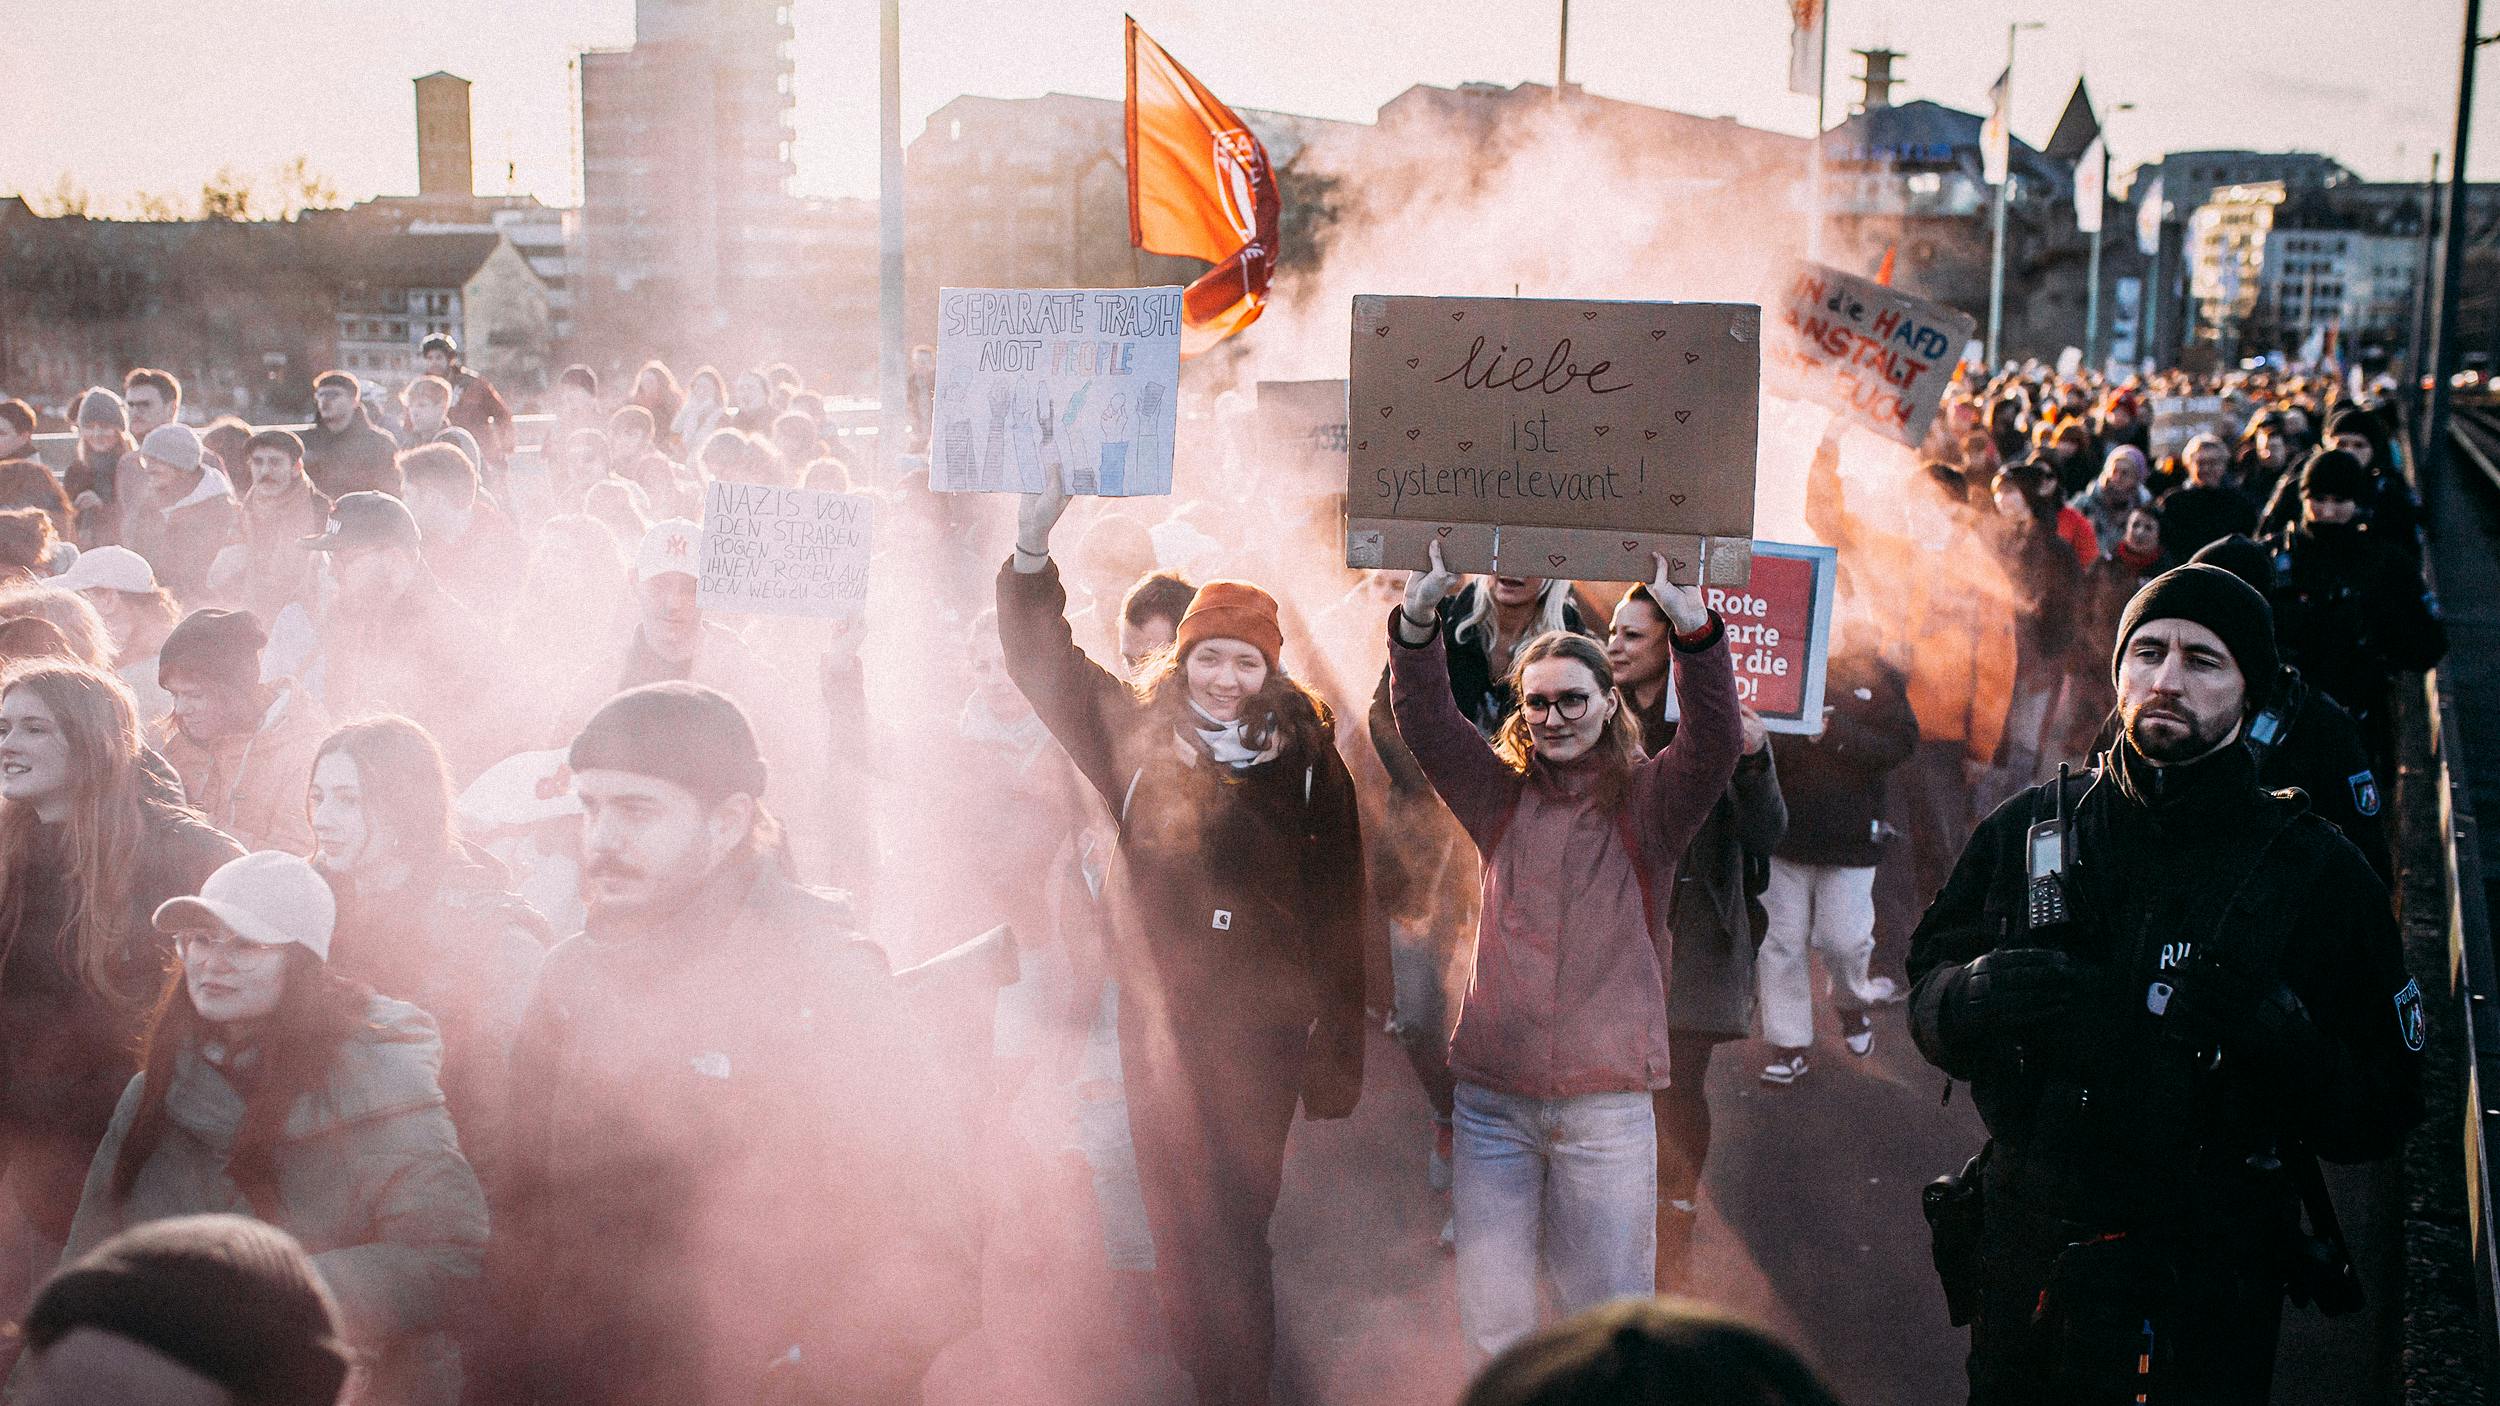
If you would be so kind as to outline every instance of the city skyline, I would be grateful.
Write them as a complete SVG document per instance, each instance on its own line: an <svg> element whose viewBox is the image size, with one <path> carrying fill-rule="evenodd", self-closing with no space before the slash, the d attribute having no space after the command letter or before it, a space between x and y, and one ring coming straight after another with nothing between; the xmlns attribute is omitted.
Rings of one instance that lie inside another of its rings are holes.
<svg viewBox="0 0 2500 1406"><path fill-rule="evenodd" d="M334 0L229 0L218 9L221 86L202 86L195 46L163 44L116 51L114 121L80 105L81 66L44 60L92 40L70 7L0 0L0 12L36 62L20 73L20 137L0 152L0 190L48 200L64 175L105 213L127 213L143 193L188 204L221 168L263 183L297 155L349 200L417 189L412 78L440 68L474 81L477 190L578 200L574 54L632 42L633 0L554 0L528 7L472 0L375 13ZM2394 0L2362 51L2341 45L2335 71L2321 72L2314 37L2335 13L2319 0L2241 7L2182 12L2100 2L2050 8L1993 0L1952 9L1839 1L1831 22L1830 121L1838 122L1856 96L1854 48L1883 44L1907 52L1896 97L1978 111L2003 58L2004 21L2047 15L2050 28L2024 34L2015 90L2015 134L2041 143L2080 72L2089 79L2122 170L2175 149L2230 148L2322 150L2374 180L2417 180L2449 135L2458 15L2427 0ZM1051 28L1004 27L976 0L929 0L904 7L905 140L918 135L930 111L962 94L1019 98L1054 91L1117 99L1121 86L1118 19L1124 7L1232 104L1357 121L1414 83L1553 81L1554 4L1443 0L1428 21L1411 7L1272 0L1243 23L1243 7L1196 0L1064 0ZM1813 99L1785 93L1788 9L1769 0L1707 12L1634 0L1580 0L1573 8L1572 80L1599 94L1800 134L1813 130ZM796 0L796 195L875 195L875 0ZM121 34L165 33L201 18L188 0L131 0ZM2500 114L2488 100L2476 125L2475 175L2500 177ZM2371 80L2393 73L2419 76L2406 86Z"/></svg>

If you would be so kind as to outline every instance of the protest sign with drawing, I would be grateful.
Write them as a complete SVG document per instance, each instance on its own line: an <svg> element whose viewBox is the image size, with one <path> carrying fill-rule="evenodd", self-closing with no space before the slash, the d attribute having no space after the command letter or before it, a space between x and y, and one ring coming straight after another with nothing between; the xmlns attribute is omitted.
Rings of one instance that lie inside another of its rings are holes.
<svg viewBox="0 0 2500 1406"><path fill-rule="evenodd" d="M866 496L715 481L707 487L697 580L697 604L701 609L772 615L839 617L857 614L865 607L875 502Z"/></svg>
<svg viewBox="0 0 2500 1406"><path fill-rule="evenodd" d="M1771 394L1823 405L1861 427L1910 446L1921 443L1955 372L1954 352L1968 341L1975 319L1954 308L1818 264L1801 262L1791 265L1779 299L1778 318L1766 340L1764 375Z"/></svg>
<svg viewBox="0 0 2500 1406"><path fill-rule="evenodd" d="M2199 433L2212 433L2222 437L2227 447L2231 444L2236 428L2236 418L2220 395L2189 397L2155 397L2151 403L2153 414L2148 430L2148 453L2156 461L2179 452Z"/></svg>
<svg viewBox="0 0 2500 1406"><path fill-rule="evenodd" d="M1706 561L1714 583L1741 584L1750 547L1759 407L1761 310L1757 305L1365 296L1354 298L1348 411L1347 563L1353 567L1422 569L1436 540L1450 569L1591 580L1648 580L1654 552L1668 557L1672 579L1690 583Z"/></svg>
<svg viewBox="0 0 2500 1406"><path fill-rule="evenodd" d="M1705 602L1719 613L1725 625L1740 701L1754 709L1771 733L1809 734L1820 731L1830 639L1837 556L1833 547L1756 542L1751 545L1751 579L1740 588L1705 587ZM1668 717L1676 716L1673 690L1668 690Z"/></svg>
<svg viewBox="0 0 2500 1406"><path fill-rule="evenodd" d="M942 289L930 452L932 489L948 492L1033 492L1057 476L1071 494L1109 496L1157 495L1171 492L1182 303L1178 286L1135 289Z"/></svg>

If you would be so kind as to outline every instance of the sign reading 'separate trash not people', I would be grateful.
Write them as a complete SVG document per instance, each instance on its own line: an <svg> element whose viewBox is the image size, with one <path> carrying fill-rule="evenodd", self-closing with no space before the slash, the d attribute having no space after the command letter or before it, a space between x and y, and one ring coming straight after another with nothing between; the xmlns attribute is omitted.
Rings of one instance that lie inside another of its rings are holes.
<svg viewBox="0 0 2500 1406"><path fill-rule="evenodd" d="M1035 492L1056 478L1073 494L1107 496L1161 495L1171 492L1182 308L1179 286L1135 289L942 289L930 451L932 488L949 492Z"/></svg>
<svg viewBox="0 0 2500 1406"><path fill-rule="evenodd" d="M1348 412L1347 562L1359 568L1424 568L1435 540L1452 570L1591 580L1646 580L1663 553L1675 580L1691 584L1706 559L1711 581L1729 586L1746 580L1752 527L1758 422L1761 310L1755 305L1364 296L1354 298Z"/></svg>
<svg viewBox="0 0 2500 1406"><path fill-rule="evenodd" d="M829 617L852 616L865 608L875 505L866 496L715 481L707 488L696 602L701 609L758 614Z"/></svg>
<svg viewBox="0 0 2500 1406"><path fill-rule="evenodd" d="M1767 389L1774 395L1825 406L1864 428L1913 447L1922 442L1956 368L1955 352L1969 341L1976 320L1959 310L1818 264L1801 262L1791 266L1780 296L1778 321L1766 337L1765 370Z"/></svg>

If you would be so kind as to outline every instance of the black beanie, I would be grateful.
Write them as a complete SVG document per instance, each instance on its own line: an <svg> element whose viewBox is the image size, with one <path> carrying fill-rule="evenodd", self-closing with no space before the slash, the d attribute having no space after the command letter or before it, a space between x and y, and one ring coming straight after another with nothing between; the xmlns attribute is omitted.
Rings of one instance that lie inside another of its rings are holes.
<svg viewBox="0 0 2500 1406"><path fill-rule="evenodd" d="M2352 455L2341 450L2323 449L2313 454L2301 471L2300 492L2303 499L2334 498L2360 503L2367 502L2372 481L2370 471Z"/></svg>
<svg viewBox="0 0 2500 1406"><path fill-rule="evenodd" d="M182 671L229 686L250 687L260 682L261 654L268 642L267 634L253 613L209 608L196 610L179 622L164 640L159 649L157 670L160 683L166 676Z"/></svg>
<svg viewBox="0 0 2500 1406"><path fill-rule="evenodd" d="M2183 619L2202 625L2219 637L2243 676L2245 706L2250 712L2263 707L2279 669L2271 610L2264 596L2230 571L2210 563L2198 562L2172 569L2144 585L2129 602L2120 621L2111 661L2113 681L2118 677L2128 641L2142 626L2161 619Z"/></svg>
<svg viewBox="0 0 2500 1406"><path fill-rule="evenodd" d="M244 1216L193 1215L149 1222L117 1235L53 1276L36 1297L25 1322L25 1339L40 1354L79 1328L93 1328L143 1345L217 1384L239 1400L278 1406L334 1406L346 1381L351 1357L341 1337L340 1312L301 1246L285 1232Z"/></svg>
<svg viewBox="0 0 2500 1406"><path fill-rule="evenodd" d="M2378 441L2378 429L2374 417L2356 407L2345 406L2339 408L2327 417L2322 428L2323 439L2330 444L2341 434L2350 433L2370 440L2375 446Z"/></svg>
<svg viewBox="0 0 2500 1406"><path fill-rule="evenodd" d="M567 763L573 771L620 770L672 782L711 804L739 792L760 798L765 791L766 771L752 727L737 703L713 689L687 682L671 681L640 686L617 694L599 708L572 742Z"/></svg>
<svg viewBox="0 0 2500 1406"><path fill-rule="evenodd" d="M2245 534L2235 533L2215 540L2191 555L2188 562L2213 565L2230 572L2264 596L2270 584L2271 561L2263 546Z"/></svg>

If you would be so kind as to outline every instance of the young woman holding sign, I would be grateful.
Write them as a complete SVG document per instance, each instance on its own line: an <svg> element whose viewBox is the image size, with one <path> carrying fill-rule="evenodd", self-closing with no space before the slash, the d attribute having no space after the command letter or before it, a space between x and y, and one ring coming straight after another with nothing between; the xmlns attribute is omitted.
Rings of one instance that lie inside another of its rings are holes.
<svg viewBox="0 0 2500 1406"><path fill-rule="evenodd" d="M1015 554L997 577L997 613L1008 673L1107 807L1118 828L1119 900L1110 962L1120 984L1119 1049L1163 1310L1174 1345L1202 1403L1266 1403L1274 1348L1274 1296L1266 1229L1280 1190L1286 1141L1297 1100L1310 1119L1347 1117L1360 1094L1364 1016L1364 866L1353 782L1336 750L1328 708L1280 667L1283 638L1273 597L1244 581L1213 581L1197 589L1168 650L1146 660L1133 687L1096 665L1074 641L1049 536L1069 500L1058 488L1024 498Z"/></svg>
<svg viewBox="0 0 2500 1406"><path fill-rule="evenodd" d="M1431 571L1417 575L1392 622L1392 703L1400 735L1484 856L1475 980L1450 1053L1457 1084L1454 1195L1461 1321L1474 1348L1496 1355L1536 1327L1539 1265L1550 1268L1563 1312L1654 1291L1657 1169L1652 1092L1671 1082L1666 975L1671 966L1668 915L1677 865L1733 774L1743 742L1725 629L1696 588L1671 584L1663 556L1650 588L1671 626L1682 725L1674 742L1656 757L1641 754L1638 728L1601 646L1579 635L1547 632L1520 649L1510 675L1516 706L1488 745L1451 698L1445 636L1434 608L1453 581L1434 545Z"/></svg>

